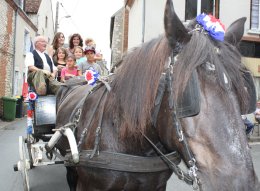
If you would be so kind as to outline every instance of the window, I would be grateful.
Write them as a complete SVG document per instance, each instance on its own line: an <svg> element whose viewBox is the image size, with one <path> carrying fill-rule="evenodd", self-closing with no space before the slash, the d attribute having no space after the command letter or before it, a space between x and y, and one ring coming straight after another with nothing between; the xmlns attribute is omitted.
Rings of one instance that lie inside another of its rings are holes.
<svg viewBox="0 0 260 191"><path fill-rule="evenodd" d="M185 20L190 20L194 18L199 14L204 12L205 13L213 15L217 18L219 18L219 1L221 0L186 0L185 9Z"/></svg>
<svg viewBox="0 0 260 191"><path fill-rule="evenodd" d="M48 26L48 17L46 15L45 20L45 28L49 27Z"/></svg>
<svg viewBox="0 0 260 191"><path fill-rule="evenodd" d="M31 51L32 47L32 43L30 38L30 34L28 30L25 29L24 34L24 44L23 51L25 56L26 54L26 53Z"/></svg>
<svg viewBox="0 0 260 191"><path fill-rule="evenodd" d="M243 57L249 57L256 58L260 58L260 43L256 42L248 41L241 41L239 44L239 50ZM257 62L258 64L258 61Z"/></svg>
<svg viewBox="0 0 260 191"><path fill-rule="evenodd" d="M259 31L260 28L259 23L259 0L252 0L251 3L251 23L250 21L251 26L250 27L252 31Z"/></svg>

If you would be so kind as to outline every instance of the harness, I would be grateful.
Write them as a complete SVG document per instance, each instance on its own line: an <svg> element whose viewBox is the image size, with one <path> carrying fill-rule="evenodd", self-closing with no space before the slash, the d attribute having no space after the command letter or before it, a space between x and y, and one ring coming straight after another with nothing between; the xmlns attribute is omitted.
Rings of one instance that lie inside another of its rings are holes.
<svg viewBox="0 0 260 191"><path fill-rule="evenodd" d="M64 164L66 166L80 166L93 167L113 170L129 172L158 172L168 170L169 168L168 164L165 162L161 156L153 157L145 157L126 154L122 153L103 151L99 151L99 146L101 131L102 131L101 126L107 94L108 92L106 87L98 99L93 109L92 114L87 124L81 133L79 139L78 143L79 157L79 163L76 164L73 162L71 154L66 154ZM89 125L90 125L94 117L94 115L99 107L101 108L101 113L98 120L98 125L96 129L94 146L93 150L82 150L80 146L84 143L84 139L87 134ZM178 152L174 151L165 155L168 159L174 163L179 164L181 160L180 156ZM72 122L66 125L71 125L71 127L77 127L79 120L81 116L81 112L77 112L72 119ZM94 88L96 90L89 92L92 93L101 87L100 83L99 85ZM78 111L81 111L81 108L78 108Z"/></svg>
<svg viewBox="0 0 260 191"><path fill-rule="evenodd" d="M82 166L129 172L158 172L170 169L176 174L179 179L185 181L187 184L192 185L194 190L198 189L199 181L197 177L197 170L196 161L187 142L185 135L183 133L177 114L177 104L173 98L173 90L172 75L174 62L174 58L167 68L165 76L165 82L162 86L160 92L158 92L156 99L157 104L153 113L153 119L157 119L158 109L156 108L160 108L161 102L165 91L168 91L169 95L169 107L173 124L179 141L183 147L183 154L189 168L189 170L186 174L178 165L181 160L179 153L175 151L164 155L161 151L144 133L140 132L143 136L159 155L155 157L145 157L125 154L121 153L105 151L99 151L99 147L100 137L102 129L101 126L107 94L109 89L104 88L103 92L98 99L86 126L81 133L78 143L79 155L79 163L73 163L72 158L70 154L66 154L64 162L65 166ZM98 121L98 125L96 129L94 146L93 150L82 150L81 147L87 134L89 125L90 125L98 108L101 110ZM76 128L81 116L81 106L72 119L71 126ZM99 84L94 89L96 90L102 86ZM176 56L175 51L172 56ZM90 90L90 94L94 92ZM153 121L154 125L157 121ZM87 96L83 99L85 100Z"/></svg>

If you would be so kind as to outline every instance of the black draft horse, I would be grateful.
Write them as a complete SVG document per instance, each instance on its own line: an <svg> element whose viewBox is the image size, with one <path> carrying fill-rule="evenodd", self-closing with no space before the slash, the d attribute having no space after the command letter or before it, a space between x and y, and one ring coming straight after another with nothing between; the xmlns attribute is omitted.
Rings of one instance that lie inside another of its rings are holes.
<svg viewBox="0 0 260 191"><path fill-rule="evenodd" d="M86 191L123 191L164 191L168 180L172 174L172 169L168 168L148 171L146 172L144 166L148 168L150 163L143 159L160 156L177 150L187 166L191 167L186 153L188 149L194 158L194 179L198 180L199 190L230 191L260 191L258 179L255 173L243 123L241 119L241 113L245 113L248 108L250 96L243 74L245 69L241 61L241 57L236 48L236 44L242 37L244 29L245 18L238 19L226 30L224 42L216 41L204 32L194 30L197 25L195 19L185 28L175 13L171 0L167 0L164 19L165 29L165 34L144 44L132 50L122 59L121 66L109 80L111 91L107 91L105 86L98 85L90 91L89 85L63 87L57 95L57 129L72 121L78 108L82 109L79 120L76 124L76 138L79 143L81 161L77 166L69 166L67 175L71 190ZM173 120L175 110L170 102L178 102L193 72L197 74L200 110L197 115ZM168 80L162 92L159 91L161 84L162 75L170 68L169 63L174 61L173 71L168 73ZM176 129L176 122L182 129L187 145L179 141ZM155 106L157 98L161 92L159 108ZM140 157L140 163L133 164L136 158L131 156ZM166 162L166 157L160 157ZM116 164L110 165L114 160ZM176 56L171 60L171 55ZM125 162L119 158L125 158ZM158 114L154 115L156 109ZM172 90L169 84L173 85ZM140 172L136 169L140 167ZM57 147L62 144L58 143Z"/></svg>

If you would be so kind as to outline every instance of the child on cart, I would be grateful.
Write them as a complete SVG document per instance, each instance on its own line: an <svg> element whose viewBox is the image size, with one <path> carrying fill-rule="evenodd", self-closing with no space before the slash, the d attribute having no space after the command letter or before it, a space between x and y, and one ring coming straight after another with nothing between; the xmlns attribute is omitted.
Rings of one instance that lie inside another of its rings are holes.
<svg viewBox="0 0 260 191"><path fill-rule="evenodd" d="M69 55L66 60L66 67L62 69L61 74L61 82L65 82L67 80L76 76L81 76L82 74L81 72L76 65L76 57L73 55Z"/></svg>

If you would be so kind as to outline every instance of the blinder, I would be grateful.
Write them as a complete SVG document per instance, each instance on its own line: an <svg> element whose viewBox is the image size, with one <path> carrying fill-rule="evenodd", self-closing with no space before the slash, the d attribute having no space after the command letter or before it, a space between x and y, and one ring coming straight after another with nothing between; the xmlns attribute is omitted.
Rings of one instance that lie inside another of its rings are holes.
<svg viewBox="0 0 260 191"><path fill-rule="evenodd" d="M179 99L178 97L177 106L177 116L178 118L182 118L189 117L197 115L200 111L200 94L199 89L198 76L196 71L193 71L191 76L183 93L181 97Z"/></svg>
<svg viewBox="0 0 260 191"><path fill-rule="evenodd" d="M183 93L182 96L178 99L177 104L177 116L178 118L182 118L189 117L197 115L200 111L200 96L199 87L198 76L196 71L194 71L191 76ZM160 79L160 81L155 102L155 106L153 110L152 115L153 124L156 124L156 121L159 110L164 92L165 90L167 80L166 79L166 75L167 74L163 73Z"/></svg>
<svg viewBox="0 0 260 191"><path fill-rule="evenodd" d="M241 113L242 115L251 113L255 112L256 108L256 99L257 101L256 95L256 91L253 78L250 72L248 71L243 71L243 76L242 74L243 78L245 87L249 95L248 100L249 98L249 101L247 107L246 106L245 110L241 110Z"/></svg>

